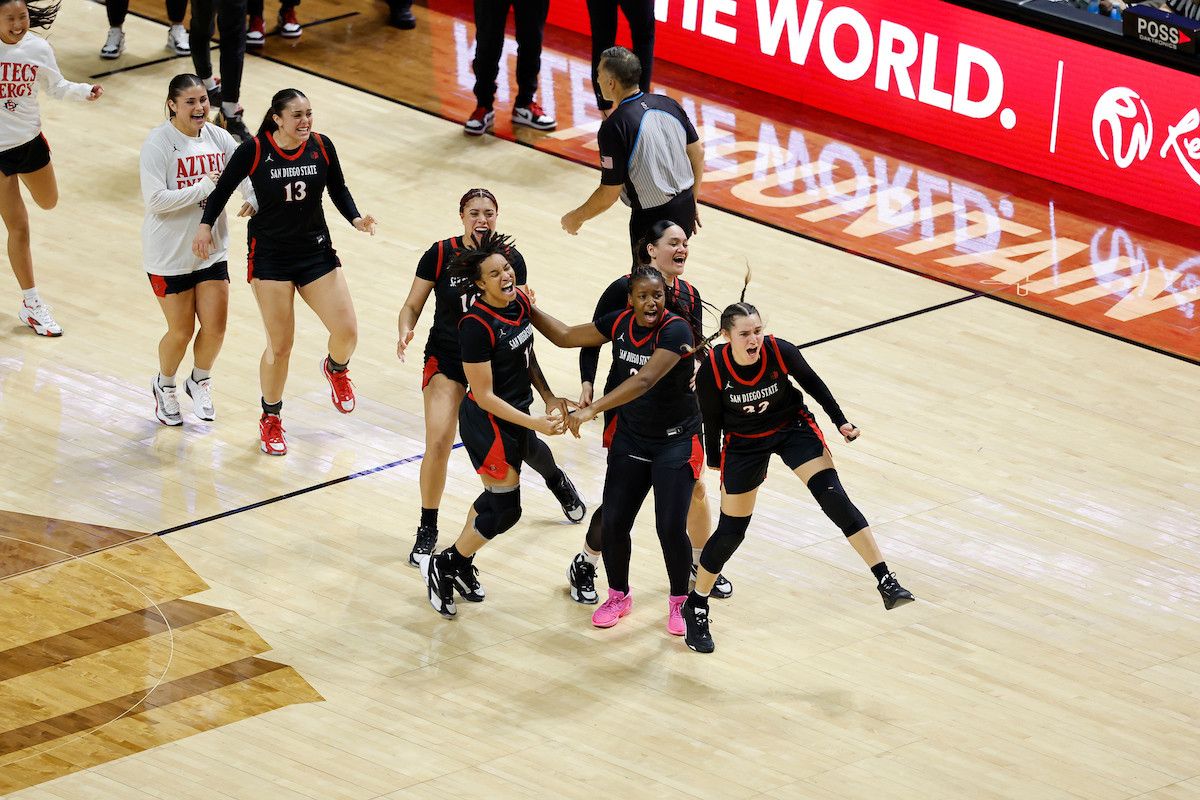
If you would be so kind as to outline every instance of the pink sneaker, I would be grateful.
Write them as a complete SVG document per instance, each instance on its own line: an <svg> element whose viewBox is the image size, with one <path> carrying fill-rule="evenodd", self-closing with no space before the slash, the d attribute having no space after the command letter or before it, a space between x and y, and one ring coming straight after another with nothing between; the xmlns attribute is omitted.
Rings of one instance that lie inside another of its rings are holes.
<svg viewBox="0 0 1200 800"><path fill-rule="evenodd" d="M594 613L592 617L593 626L601 628L609 628L615 626L621 618L629 614L632 606L632 593L623 593L609 588L608 593L608 598Z"/></svg>
<svg viewBox="0 0 1200 800"><path fill-rule="evenodd" d="M667 630L671 635L682 636L686 633L686 628L681 611L681 607L687 599L687 595L680 596L669 596L669 612L667 624Z"/></svg>

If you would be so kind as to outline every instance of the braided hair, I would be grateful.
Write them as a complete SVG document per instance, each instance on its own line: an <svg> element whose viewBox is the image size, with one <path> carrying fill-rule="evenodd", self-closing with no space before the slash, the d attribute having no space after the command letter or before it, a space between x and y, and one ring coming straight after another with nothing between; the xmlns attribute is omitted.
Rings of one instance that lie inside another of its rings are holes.
<svg viewBox="0 0 1200 800"><path fill-rule="evenodd" d="M745 302L745 295L751 279L751 268L747 262L747 269L742 290L738 302L727 306L721 314L718 333L732 330L732 326L737 319L748 316L761 316L755 306Z"/></svg>
<svg viewBox="0 0 1200 800"><path fill-rule="evenodd" d="M460 199L459 204L459 214L461 215L465 210L467 204L474 199L485 199L490 201L495 207L498 213L499 206L498 202L494 194L489 190L485 188L472 188L465 193Z"/></svg>
<svg viewBox="0 0 1200 800"><path fill-rule="evenodd" d="M458 248L452 253L448 269L453 280L462 280L461 293L466 294L479 291L476 282L482 279L482 265L491 256L500 255L507 261L514 245L512 237L499 233L490 233L482 237L477 247Z"/></svg>

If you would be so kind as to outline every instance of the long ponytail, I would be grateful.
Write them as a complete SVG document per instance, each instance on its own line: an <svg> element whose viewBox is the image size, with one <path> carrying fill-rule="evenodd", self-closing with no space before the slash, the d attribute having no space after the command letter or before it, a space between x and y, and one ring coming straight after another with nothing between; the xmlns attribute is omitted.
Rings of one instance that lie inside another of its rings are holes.
<svg viewBox="0 0 1200 800"><path fill-rule="evenodd" d="M279 126L274 120L274 116L281 116L288 103L297 98L306 98L305 94L296 88L288 88L276 92L258 130L258 134L277 132Z"/></svg>

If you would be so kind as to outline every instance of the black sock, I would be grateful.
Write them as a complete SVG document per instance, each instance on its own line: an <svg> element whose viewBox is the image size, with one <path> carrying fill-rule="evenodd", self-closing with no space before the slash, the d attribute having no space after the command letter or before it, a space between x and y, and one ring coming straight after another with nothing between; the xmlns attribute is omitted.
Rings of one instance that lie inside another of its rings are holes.
<svg viewBox="0 0 1200 800"><path fill-rule="evenodd" d="M419 526L424 527L437 528L438 514L439 509L435 508L428 508L422 507Z"/></svg>
<svg viewBox="0 0 1200 800"><path fill-rule="evenodd" d="M698 594L693 590L688 594L687 604L695 608L709 608L709 598Z"/></svg>
<svg viewBox="0 0 1200 800"><path fill-rule="evenodd" d="M261 403L262 409L265 414L269 414L277 416L281 415L282 400L275 403L268 403L262 398Z"/></svg>
<svg viewBox="0 0 1200 800"><path fill-rule="evenodd" d="M878 582L882 582L887 576L889 572L886 562L882 561L871 567L871 571L876 578Z"/></svg>
<svg viewBox="0 0 1200 800"><path fill-rule="evenodd" d="M446 560L447 566L455 570L460 568L470 561L460 553L454 544L443 551L442 555Z"/></svg>
<svg viewBox="0 0 1200 800"><path fill-rule="evenodd" d="M332 357L327 355L327 364L331 372L345 372L348 368L348 362L344 363L336 362Z"/></svg>

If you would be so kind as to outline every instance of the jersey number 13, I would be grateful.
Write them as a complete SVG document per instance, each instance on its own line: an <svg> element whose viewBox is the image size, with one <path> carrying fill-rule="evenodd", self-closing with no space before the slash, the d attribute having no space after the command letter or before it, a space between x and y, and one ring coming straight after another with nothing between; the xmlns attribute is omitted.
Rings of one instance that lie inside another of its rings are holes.
<svg viewBox="0 0 1200 800"><path fill-rule="evenodd" d="M303 181L296 181L293 183L289 183L284 185L285 200L288 202L304 200L307 194L307 184Z"/></svg>

